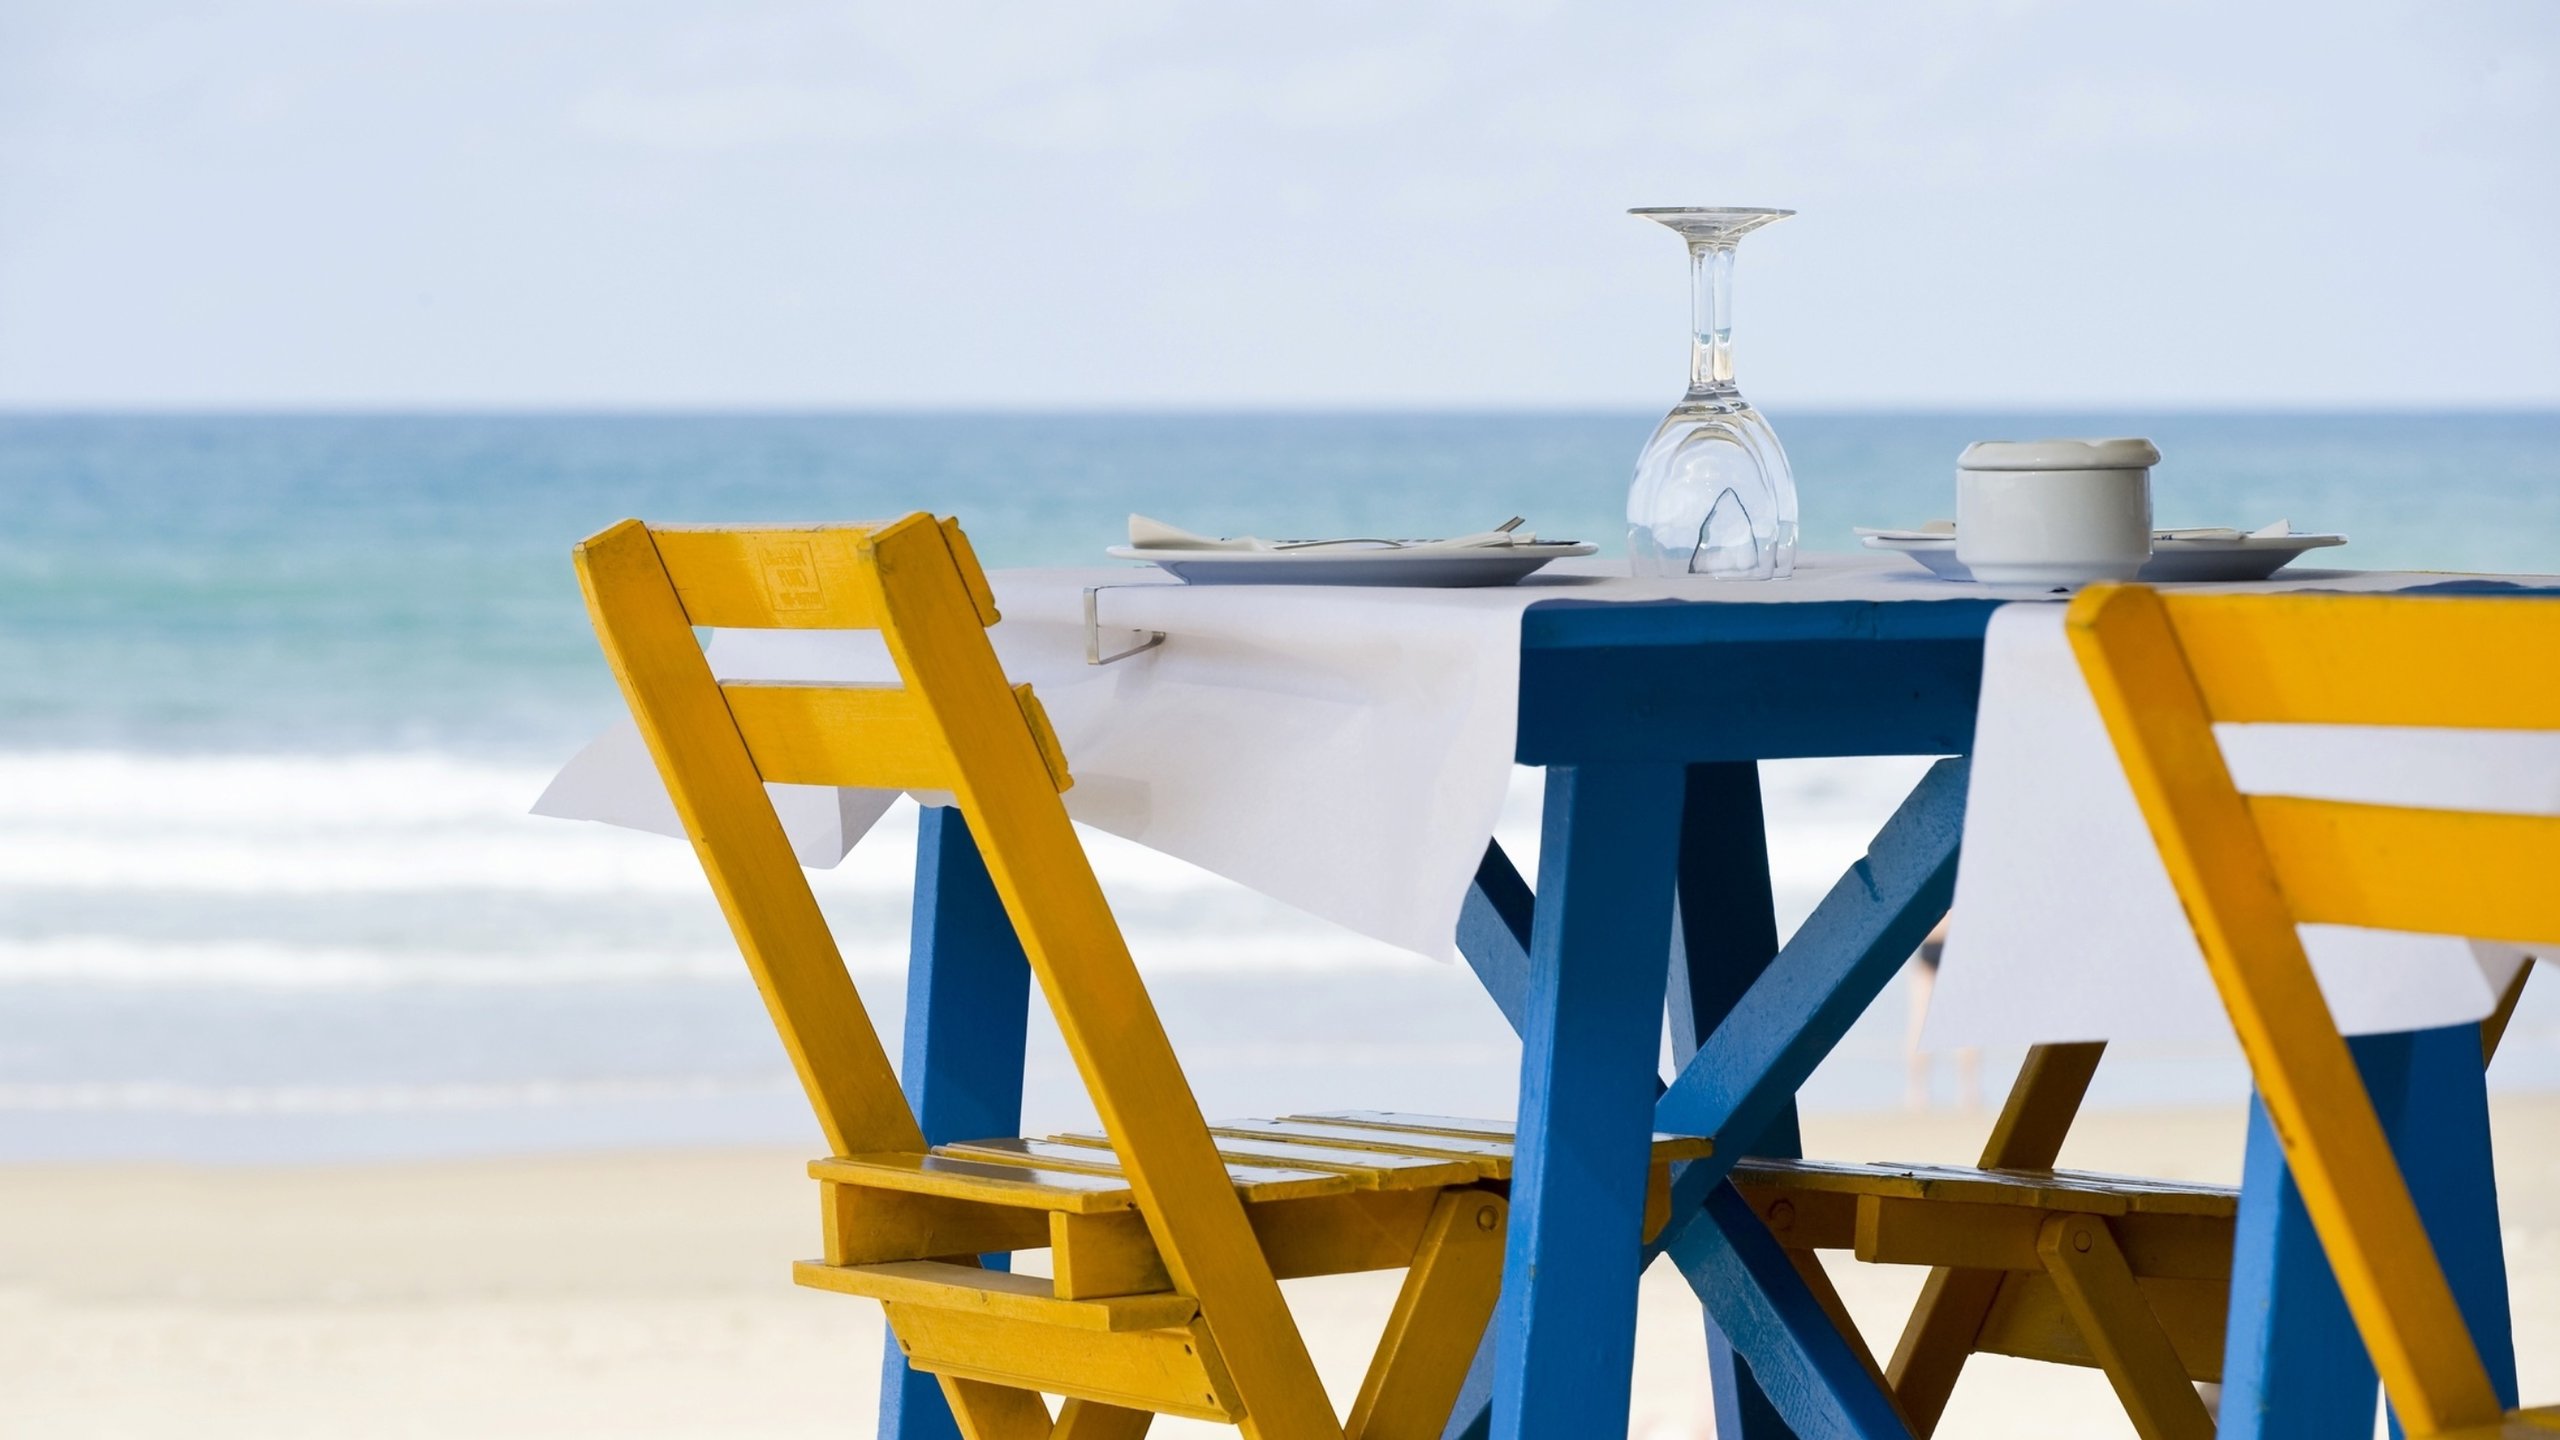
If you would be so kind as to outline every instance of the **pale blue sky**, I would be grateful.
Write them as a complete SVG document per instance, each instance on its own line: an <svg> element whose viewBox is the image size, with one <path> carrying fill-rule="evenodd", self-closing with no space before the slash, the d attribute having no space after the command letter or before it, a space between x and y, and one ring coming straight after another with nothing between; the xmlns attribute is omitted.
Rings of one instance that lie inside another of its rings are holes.
<svg viewBox="0 0 2560 1440"><path fill-rule="evenodd" d="M2560 7L2550 3L1275 4L646 3L642 0L0 1L0 406L1663 405L1681 384L1682 267L1672 237L1618 212L1642 204L1784 204L1803 214L1745 242L1739 276L1739 368L1746 388L1772 406L2560 404Z"/></svg>

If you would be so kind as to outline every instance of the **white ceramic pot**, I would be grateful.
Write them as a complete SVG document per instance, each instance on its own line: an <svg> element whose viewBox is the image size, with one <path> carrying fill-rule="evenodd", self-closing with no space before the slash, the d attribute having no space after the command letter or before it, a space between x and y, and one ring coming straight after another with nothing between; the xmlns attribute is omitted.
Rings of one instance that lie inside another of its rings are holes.
<svg viewBox="0 0 2560 1440"><path fill-rule="evenodd" d="M1958 459L1956 544L1957 558L1981 583L2067 586L2133 578L2151 555L2150 468L2161 456L2148 439L2121 438L2092 440L1984 441L1969 446Z"/></svg>

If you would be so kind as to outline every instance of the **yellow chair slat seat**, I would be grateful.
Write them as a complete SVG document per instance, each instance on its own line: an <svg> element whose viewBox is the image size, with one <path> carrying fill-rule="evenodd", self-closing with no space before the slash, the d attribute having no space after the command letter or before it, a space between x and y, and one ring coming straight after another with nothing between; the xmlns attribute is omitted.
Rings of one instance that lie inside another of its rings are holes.
<svg viewBox="0 0 2560 1440"><path fill-rule="evenodd" d="M2470 1322L2428 1228L2299 932L2314 922L2546 946L2560 943L2560 815L2413 808L2241 791L2224 756L2216 725L2257 723L2560 733L2560 601L2533 595L2265 595L2165 592L2134 584L2087 588L2065 612L2065 632L2245 1056L2307 1213L2400 1425L2412 1437L2522 1436L2560 1429L2554 1410L2509 1411L2499 1391L2513 1355L2489 1353ZM2483 1027L2484 1058L2502 1033L2522 975ZM2500 1349L2513 1344L2505 1317L2494 1317Z"/></svg>
<svg viewBox="0 0 2560 1440"><path fill-rule="evenodd" d="M1995 1205L2113 1216L2132 1213L2198 1215L2228 1220L2236 1217L2239 1195L2235 1188L2171 1183L2149 1178L2055 1169L2000 1169L1938 1164L1853 1163L1755 1158L1741 1162L1734 1171L1734 1183L1745 1191L1787 1189Z"/></svg>
<svg viewBox="0 0 2560 1440"><path fill-rule="evenodd" d="M1496 1142L1507 1148L1514 1139L1515 1129L1513 1121L1371 1111L1342 1111L1283 1116L1282 1121L1365 1128L1397 1133L1479 1139ZM1715 1145L1711 1138L1657 1133L1652 1138L1652 1157L1655 1164L1701 1158L1711 1155Z"/></svg>
<svg viewBox="0 0 2560 1440"><path fill-rule="evenodd" d="M819 1187L824 1257L794 1267L800 1284L878 1300L909 1367L934 1376L969 1440L1130 1440L1158 1413L1233 1424L1254 1440L1434 1440L1442 1434L1494 1305L1507 1226L1508 1127L1379 1111L1207 1125L1060 798L1074 777L1038 697L1008 680L984 631L999 620L991 589L958 525L920 514L854 526L654 528L626 520L577 546L576 567L600 643L833 1154L808 1166ZM947 792L1101 1120L1100 1134L928 1144L765 788L780 783ZM1326 1394L1277 1283L1282 1278L1401 1268L1406 1276L1358 1394L1340 1410ZM877 630L899 677L896 685L717 680L696 627ZM1051 1276L1014 1275L983 1257L1046 1249ZM1656 1165L1657 1211L1667 1210L1667 1166Z"/></svg>

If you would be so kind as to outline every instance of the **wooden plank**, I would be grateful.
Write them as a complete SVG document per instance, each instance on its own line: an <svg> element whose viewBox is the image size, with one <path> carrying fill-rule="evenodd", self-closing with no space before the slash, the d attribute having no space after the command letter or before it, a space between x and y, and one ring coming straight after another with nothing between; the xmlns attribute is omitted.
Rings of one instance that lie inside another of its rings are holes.
<svg viewBox="0 0 2560 1440"><path fill-rule="evenodd" d="M1535 899L1528 884L1496 840L1490 841L1461 909L1456 939L1459 950L1516 1035L1523 1025L1529 980L1529 952Z"/></svg>
<svg viewBox="0 0 2560 1440"><path fill-rule="evenodd" d="M1241 1168L1279 1169L1291 1174L1328 1173L1347 1183L1331 1188L1431 1188L1470 1183L1480 1176L1480 1167L1472 1161L1431 1155L1356 1149L1335 1145L1302 1144L1281 1140L1238 1137L1213 1131L1213 1142L1232 1173ZM1113 1163L1107 1136L1081 1133L1057 1136L1045 1141L1025 1142L1043 1156L1062 1157L1077 1153L1100 1153L1096 1163ZM1248 1191L1248 1199L1281 1199L1294 1197Z"/></svg>
<svg viewBox="0 0 2560 1440"><path fill-rule="evenodd" d="M948 789L953 766L949 750L916 697L896 685L842 682L757 682L726 682L719 688L761 777L766 782L905 790Z"/></svg>
<svg viewBox="0 0 2560 1440"><path fill-rule="evenodd" d="M1341 1429L1138 974L1057 792L1054 777L990 647L959 567L940 528L910 527L881 532L872 546L884 598L883 634L903 680L929 706L956 759L955 796L972 823L1003 901L1178 1289L1196 1297L1256 1436L1327 1437Z"/></svg>
<svg viewBox="0 0 2560 1440"><path fill-rule="evenodd" d="M1680 781L1676 766L1552 766L1547 773L1531 990L1522 1059L1517 1150L1501 1309L1493 1423L1498 1440L1623 1431L1628 1423L1636 1291L1641 1268L1652 1098L1656 1092ZM1470 1147L1492 1170L1509 1146L1432 1136L1432 1148ZM1355 1137L1376 1132L1326 1126Z"/></svg>
<svg viewBox="0 0 2560 1440"><path fill-rule="evenodd" d="M1426 1224L1440 1198L1439 1191L1409 1190L1359 1191L1333 1197L1287 1201L1253 1207L1247 1214L1274 1272L1282 1278L1338 1274L1404 1267L1413 1261Z"/></svg>
<svg viewBox="0 0 2560 1440"><path fill-rule="evenodd" d="M1816 1161L1754 1160L1736 1167L1735 1179L1759 1185L1783 1185L1791 1188L1960 1203L1990 1204L2120 1215L2132 1209L2135 1186L2114 1184L2114 1177L2057 1174L2049 1171L1997 1171L1949 1165Z"/></svg>
<svg viewBox="0 0 2560 1440"><path fill-rule="evenodd" d="M1054 1427L1046 1440L1143 1440L1155 1417L1151 1411L1118 1407L1081 1399L1067 1399L1062 1405Z"/></svg>
<svg viewBox="0 0 2560 1440"><path fill-rule="evenodd" d="M767 1007L831 1150L842 1154L921 1149L924 1140L740 736L646 527L627 520L579 544L574 559L596 634ZM826 605L851 605L836 584Z"/></svg>
<svg viewBox="0 0 2560 1440"><path fill-rule="evenodd" d="M1172 1282L1143 1217L1135 1209L1102 1215L1051 1214L1048 1221L1053 1291L1058 1298L1079 1300L1170 1291Z"/></svg>
<svg viewBox="0 0 2560 1440"><path fill-rule="evenodd" d="M1058 1328L1000 1313L959 1311L894 1302L888 1306L889 1323L911 1366L934 1373L1213 1422L1238 1423L1243 1417L1233 1387L1198 1327L1115 1332Z"/></svg>
<svg viewBox="0 0 2560 1440"><path fill-rule="evenodd" d="M1348 1440L1440 1440L1500 1290L1507 1206L1500 1196L1483 1190L1458 1190L1439 1195L1410 1258L1412 1262L1344 1427Z"/></svg>
<svg viewBox="0 0 2560 1440"><path fill-rule="evenodd" d="M899 1071L905 1096L929 1144L970 1135L1009 1134L1019 1129L1030 973L959 810L937 805L920 811L910 931L910 957ZM956 1423L939 1378L909 1368L893 1337L883 1336L880 1435L886 1440L948 1440ZM988 1268L1009 1269L1010 1255L990 1252L980 1256ZM1042 1217L1032 1212L1017 1219L1043 1229Z"/></svg>
<svg viewBox="0 0 2560 1440"><path fill-rule="evenodd" d="M1989 1270L2035 1270L2043 1267L2036 1245L2048 1215L2037 1207L1975 1204L1926 1199L1895 1200L1872 1194L1859 1198L1855 1254L1862 1262Z"/></svg>
<svg viewBox="0 0 2560 1440"><path fill-rule="evenodd" d="M2001 1272L2002 1287L1978 1341L1978 1351L2085 1368L2098 1368L2098 1357L2062 1298L2050 1273ZM2149 1279L2136 1282L2147 1305L2172 1342L2190 1380L2217 1381L2222 1375L2227 1287L2220 1281Z"/></svg>
<svg viewBox="0 0 2560 1440"><path fill-rule="evenodd" d="M1134 1201L1132 1186L1117 1177L1055 1169L1041 1169L939 1154L877 1154L833 1157L809 1162L809 1174L817 1180L934 1195L1032 1210L1094 1213L1128 1208Z"/></svg>
<svg viewBox="0 0 2560 1440"><path fill-rule="evenodd" d="M2215 721L2560 730L2560 669L2547 661L2560 651L2560 608L2537 598L2428 596L2276 594L2243 596L2170 595L2162 608ZM2410 683L2420 676L2465 677L2472 683Z"/></svg>
<svg viewBox="0 0 2560 1440"><path fill-rule="evenodd" d="M1697 1219L1675 1229L1668 1251L1695 1293L1710 1299L1717 1322L1747 1362L1754 1380L1778 1415L1797 1434L1876 1440L1908 1440L1910 1431L1894 1404L1779 1245L1731 1186L1722 1184L1710 1192Z"/></svg>
<svg viewBox="0 0 2560 1440"><path fill-rule="evenodd" d="M2502 1410L2345 1044L2324 1001L2270 860L2222 759L2208 710L2158 594L2140 587L2100 586L2083 592L2066 612L2066 628L2175 888L2183 901L2350 1307L2402 1419L2419 1432L2490 1423ZM2419 691L2402 675L2390 688Z"/></svg>
<svg viewBox="0 0 2560 1440"><path fill-rule="evenodd" d="M1283 1122L1303 1122L1372 1128L1389 1133L1488 1140L1508 1145L1514 1140L1512 1122L1374 1111L1347 1111L1278 1117ZM1708 1138L1657 1133L1652 1138L1653 1158L1657 1163L1702 1157L1713 1152L1713 1142Z"/></svg>
<svg viewBox="0 0 2560 1440"><path fill-rule="evenodd" d="M2459 812L2253 794L2245 799L2294 920L2534 944L2560 941L2560 844L2560 816Z"/></svg>
<svg viewBox="0 0 2560 1440"><path fill-rule="evenodd" d="M657 553L680 598L689 624L704 627L875 629L881 617L875 588L870 584L867 545L872 531L925 518L911 515L902 521L757 528L664 526L651 528Z"/></svg>
<svg viewBox="0 0 2560 1440"><path fill-rule="evenodd" d="M2177 1352L2126 1265L2105 1221L2095 1216L2063 1215L2046 1220L2039 1248L2056 1288L2143 1440L2211 1440L2215 1427Z"/></svg>
<svg viewBox="0 0 2560 1440"><path fill-rule="evenodd" d="M1941 1268L1932 1269L1886 1368L1895 1394L1921 1440L1933 1434L2000 1287L1998 1275ZM1984 1168L2051 1168L2105 1051L2102 1042L2032 1046L1977 1162Z"/></svg>
<svg viewBox="0 0 2560 1440"><path fill-rule="evenodd" d="M1052 1430L1051 1417L1037 1392L952 1376L934 1376L922 1371L911 1371L936 1388L936 1399L943 1405L945 1426L955 1427L962 1440L1048 1440ZM893 1333L887 1341L903 1372L907 1368ZM896 1435L889 1427L892 1417L884 1413L882 1434ZM913 1423L900 1415L901 1429Z"/></svg>
<svg viewBox="0 0 2560 1440"><path fill-rule="evenodd" d="M826 1263L841 1266L903 1260L940 1259L1035 1248L1048 1244L1049 1226L1044 1212L935 1195L829 1182L820 1186Z"/></svg>
<svg viewBox="0 0 2560 1440"><path fill-rule="evenodd" d="M1686 765L1673 911L1675 936L1667 974L1666 1009L1673 1067L1684 1067L1778 954L1779 942L1767 841L1767 823L1757 764L1749 760ZM1727 1440L1796 1440L1710 1313L1703 1313L1714 1430ZM1791 1099L1758 1135L1730 1134L1721 1137L1729 1147L1751 1154L1790 1157L1803 1154L1800 1129ZM1664 1210L1678 1204L1666 1187Z"/></svg>
<svg viewBox="0 0 2560 1440"><path fill-rule="evenodd" d="M1683 1134L1762 1133L1909 956L1950 902L1963 813L1967 762L1951 759L1937 762L1871 844L1868 854L1830 891L1656 1103L1654 1129ZM1679 1183L1693 1188L1721 1179L1742 1156L1727 1151L1693 1162Z"/></svg>
<svg viewBox="0 0 2560 1440"><path fill-rule="evenodd" d="M1465 1161L1484 1179L1502 1179L1511 1172L1513 1143L1444 1135L1400 1134L1361 1126L1307 1121L1232 1119L1211 1123L1211 1132L1223 1138L1256 1142L1302 1143L1354 1151Z"/></svg>
<svg viewBox="0 0 2560 1440"><path fill-rule="evenodd" d="M1164 1293L1080 1300L1056 1298L1048 1278L931 1261L900 1262L863 1266L837 1267L804 1260L794 1264L794 1279L804 1286L871 1298L902 1306L994 1315L1064 1330L1127 1332L1187 1325L1197 1306L1190 1296Z"/></svg>
<svg viewBox="0 0 2560 1440"><path fill-rule="evenodd" d="M938 1153L984 1162L1104 1176L1121 1176L1125 1172L1105 1139L1097 1136L1091 1145L1068 1139L1035 1140L1025 1139L970 1141L938 1148ZM1228 1177L1249 1204L1343 1193L1361 1187L1355 1177L1313 1167L1299 1168L1238 1161L1226 1165Z"/></svg>

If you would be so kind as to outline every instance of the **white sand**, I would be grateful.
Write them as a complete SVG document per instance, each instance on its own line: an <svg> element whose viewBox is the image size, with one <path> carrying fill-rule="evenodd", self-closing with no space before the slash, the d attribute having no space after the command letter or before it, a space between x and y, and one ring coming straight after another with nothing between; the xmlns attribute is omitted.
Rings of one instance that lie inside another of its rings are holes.
<svg viewBox="0 0 2560 1440"><path fill-rule="evenodd" d="M33 1167L0 1172L0 1436L77 1436L822 1436L869 1434L881 1331L874 1306L792 1287L785 1262L815 1250L815 1198L795 1155L757 1151L298 1169ZM2506 1100L2499 1111L2510 1258L2526 1396L2560 1400L2560 1097ZM2098 1374L1977 1356L1942 1433L1964 1437L2130 1435ZM1697 1306L1667 1266L1647 1277L1635 1415L1639 1437L1707 1434ZM2239 1125L2231 1114L2093 1114L2065 1162L2173 1177L2227 1179L2237 1172ZM1291 1286L1330 1380L1349 1393L1392 1292L1393 1277L1365 1276ZM1817 1117L1809 1146L1826 1155L1962 1159L1980 1140L1982 1117ZM1860 1321L1887 1346L1921 1273L1841 1262L1833 1266ZM1233 1433L1166 1423L1158 1434Z"/></svg>

